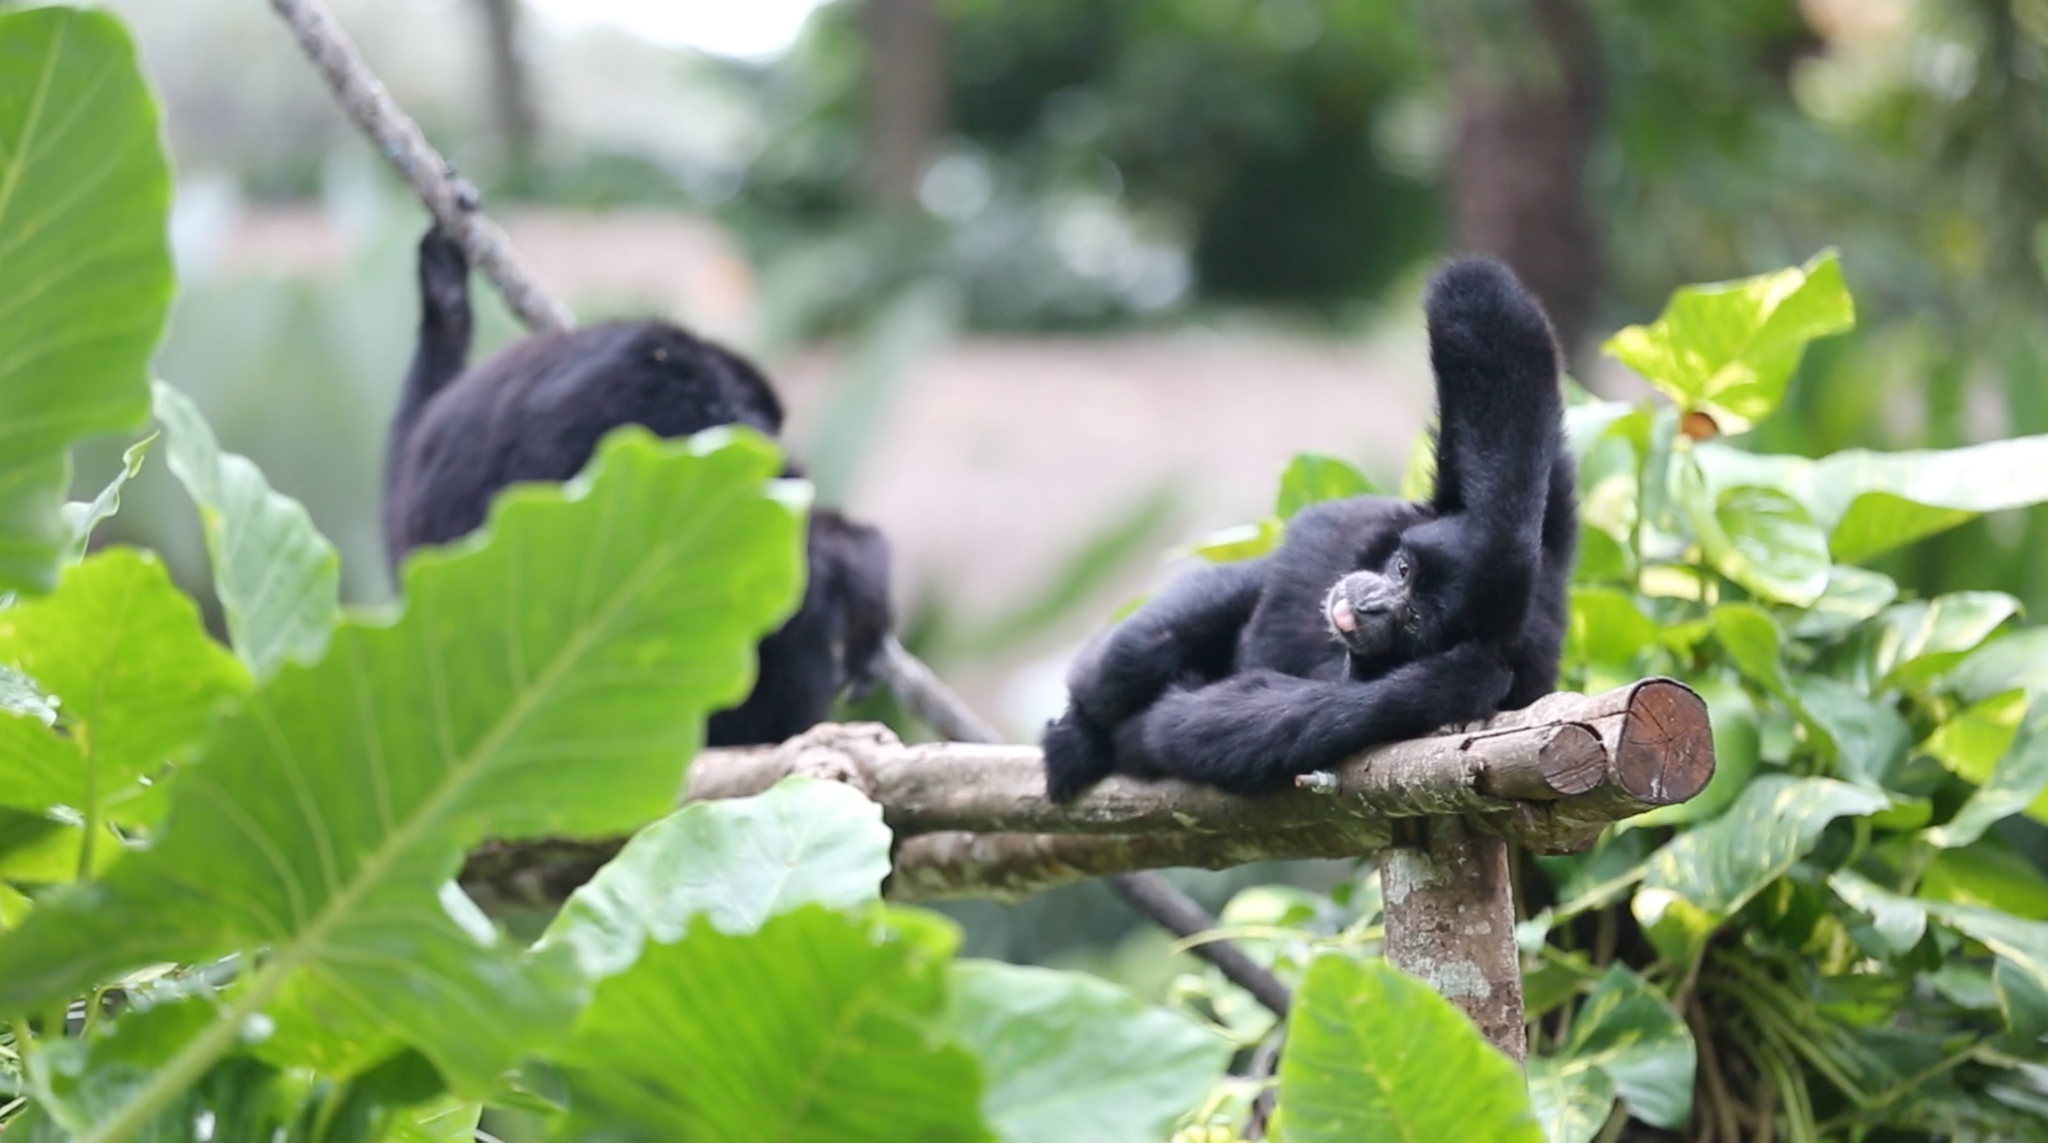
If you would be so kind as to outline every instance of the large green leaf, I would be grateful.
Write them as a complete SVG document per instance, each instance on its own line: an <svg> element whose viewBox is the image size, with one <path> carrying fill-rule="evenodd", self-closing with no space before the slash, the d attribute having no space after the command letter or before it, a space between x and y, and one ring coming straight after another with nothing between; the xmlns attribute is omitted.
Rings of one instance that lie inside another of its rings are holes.
<svg viewBox="0 0 2048 1143"><path fill-rule="evenodd" d="M1543 1136L1530 1105L1520 1070L1481 1036L1465 1015L1428 987L1384 963L1328 953L1312 961L1296 997L1280 1073L1279 1120L1287 1143L1404 1143L1427 1140L1487 1140L1493 1143L1541 1143Z"/></svg>
<svg viewBox="0 0 2048 1143"><path fill-rule="evenodd" d="M754 933L768 918L807 903L848 906L879 899L880 883L890 870L891 831L882 823L881 808L844 783L792 778L753 798L691 804L641 831L592 880L573 893L538 945L543 948L558 944L571 948L584 972L593 979L613 975L633 964L646 940L669 944L680 939L700 914L721 933Z"/></svg>
<svg viewBox="0 0 2048 1143"><path fill-rule="evenodd" d="M318 532L302 504L271 489L259 469L245 457L221 451L211 429L196 406L178 390L159 382L154 387L155 416L169 430L168 463L198 507L214 572L214 583L235 649L258 678L268 679L288 659L310 664L319 658L338 619L339 556L330 542Z"/></svg>
<svg viewBox="0 0 2048 1143"><path fill-rule="evenodd" d="M1836 762L1842 774L1866 785L1878 785L1896 769L1910 743L1910 729L1892 705L1872 701L1861 691L1835 679L1815 674L1791 675L1785 668L1781 633L1773 616L1753 604L1741 603L1716 606L1711 619L1715 635L1737 670L1786 703L1801 720L1825 755Z"/></svg>
<svg viewBox="0 0 2048 1143"><path fill-rule="evenodd" d="M32 1140L68 1141L82 1135L141 1087L176 1053L180 1045L204 1029L212 1014L206 999L194 997L180 1002L149 1006L130 1011L89 1037L50 1038L30 1060L29 1076L36 1115L26 1126L25 1137ZM181 1105L152 1124L151 1138L180 1143L190 1138L190 1121L204 1106L195 1093L185 1093Z"/></svg>
<svg viewBox="0 0 2048 1143"><path fill-rule="evenodd" d="M956 1039L979 1058L989 1086L982 1107L1002 1143L1108 1143L1165 1138L1171 1121L1194 1107L1220 1076L1231 1052L1226 1042L1178 1014L1149 1005L1122 989L1088 975L970 960L954 966Z"/></svg>
<svg viewBox="0 0 2048 1143"><path fill-rule="evenodd" d="M1575 664L1605 664L1619 666L1630 664L1639 653L1655 644L1657 625L1638 608L1631 595L1612 587L1572 588L1570 595L1570 618L1565 641L1565 662Z"/></svg>
<svg viewBox="0 0 2048 1143"><path fill-rule="evenodd" d="M2048 792L2048 698L2030 692L2028 708L2011 743L1990 774L1949 821L1926 831L1924 837L1938 847L1949 848L1970 845L2001 819L2023 811Z"/></svg>
<svg viewBox="0 0 2048 1143"><path fill-rule="evenodd" d="M1777 490L1741 486L1721 493L1710 516L1695 516L1695 528L1708 561L1726 577L1765 600L1805 607L1818 600L1827 587L1830 562L1826 539L1799 503Z"/></svg>
<svg viewBox="0 0 2048 1143"><path fill-rule="evenodd" d="M1887 576L1849 565L1835 565L1829 569L1827 585L1819 600L1787 617L1790 633L1800 639L1831 640L1845 635L1893 602L1898 596L1897 584Z"/></svg>
<svg viewBox="0 0 2048 1143"><path fill-rule="evenodd" d="M1776 489L1747 485L1713 489L1695 457L1686 453L1677 458L1675 493L1708 562L1722 574L1763 600L1801 607L1812 606L1823 594L1828 584L1830 563L1825 536L1799 502Z"/></svg>
<svg viewBox="0 0 2048 1143"><path fill-rule="evenodd" d="M1755 779L1721 817L1681 834L1653 855L1644 882L1633 898L1632 909L1660 951L1676 959L1689 959L1722 922L1773 880L1782 875L1817 842L1824 828L1838 817L1876 813L1890 805L1884 794L1830 779L1773 775Z"/></svg>
<svg viewBox="0 0 2048 1143"><path fill-rule="evenodd" d="M1783 663L1782 637L1775 619L1760 607L1745 602L1716 606L1711 617L1715 636L1737 670L1760 685L1770 694L1790 700L1791 685Z"/></svg>
<svg viewBox="0 0 2048 1143"><path fill-rule="evenodd" d="M1268 554L1278 547L1285 532L1280 521L1270 518L1254 524L1231 526L1211 532L1196 539L1186 552L1214 563L1226 563L1257 558Z"/></svg>
<svg viewBox="0 0 2048 1143"><path fill-rule="evenodd" d="M1326 501L1371 494L1378 491L1372 482L1353 465L1338 458L1316 453L1304 453L1294 456L1282 475L1274 514L1283 521L1291 518L1303 508Z"/></svg>
<svg viewBox="0 0 2048 1143"><path fill-rule="evenodd" d="M2031 921L2048 921L2048 877L2028 858L1993 835L1966 847L1943 850L1928 866L1916 893L1925 899L1986 907Z"/></svg>
<svg viewBox="0 0 2048 1143"><path fill-rule="evenodd" d="M1745 485L1774 487L1798 499L1827 534L1834 559L1857 563L1967 521L1982 513L2024 507L2048 501L2048 434L1951 449L1890 452L1847 450L1815 461L1791 456L1760 456L1710 442L1694 450L1712 490Z"/></svg>
<svg viewBox="0 0 2048 1143"><path fill-rule="evenodd" d="M1683 410L1708 413L1723 432L1742 433L1777 407L1809 341L1852 328L1856 319L1835 252L1826 251L1800 267L1731 282L1682 287L1675 292L1661 315L1652 325L1625 327L1606 342L1602 349L1636 370Z"/></svg>
<svg viewBox="0 0 2048 1143"><path fill-rule="evenodd" d="M1917 923L1924 927L1926 917L1938 920L1958 932L1986 946L1999 960L1998 975L2019 974L2025 976L2024 989L2033 1004L2048 996L2048 923L2023 919L1993 908L1905 897L1885 889L1845 869L1830 876L1829 883L1852 907L1869 914L1882 925L1888 916L1894 928L1907 928L1904 918L1918 912L1922 917ZM2010 1010L2011 995L2019 981L1998 981L2001 1004Z"/></svg>
<svg viewBox="0 0 2048 1143"><path fill-rule="evenodd" d="M1991 696L1950 715L1918 748L1964 780L1980 787L1989 781L1998 763L2009 750L2029 707L2027 691L2015 689ZM2048 820L2048 803L2039 798L2027 811L2039 820Z"/></svg>
<svg viewBox="0 0 2048 1143"><path fill-rule="evenodd" d="M147 824L131 811L147 780L167 762L185 758L200 746L221 702L248 689L247 675L233 657L207 636L195 604L174 586L161 562L151 553L116 547L66 570L58 591L0 612L0 662L26 673L57 702L54 727L36 714L0 714L0 804L41 812L63 805L83 814L98 845L98 823Z"/></svg>
<svg viewBox="0 0 2048 1143"><path fill-rule="evenodd" d="M2048 627L2032 627L1992 641L1969 655L1945 680L1947 686L1969 702L1979 702L2012 690L2022 689L2035 693L2048 693Z"/></svg>
<svg viewBox="0 0 2048 1143"><path fill-rule="evenodd" d="M2006 964L2027 975L2036 991L2048 990L2048 923L2024 920L1994 909L1944 903L1928 903L1929 913L1963 934L1985 945Z"/></svg>
<svg viewBox="0 0 2048 1143"><path fill-rule="evenodd" d="M969 1142L989 1139L979 1111L983 1085L973 1057L946 1038L948 960L958 935L935 915L902 911L852 917L807 905L769 920L754 935L723 935L700 914L683 941L649 945L634 966L603 981L556 1060L567 1088L569 1110L558 1137L565 1140L718 1143L843 1143L868 1140Z"/></svg>
<svg viewBox="0 0 2048 1143"><path fill-rule="evenodd" d="M1574 1065L1558 1058L1536 1057L1528 1061L1529 1090L1532 1107L1548 1143L1592 1143L1610 1118L1617 1094L1612 1079L1601 1069Z"/></svg>
<svg viewBox="0 0 2048 1143"><path fill-rule="evenodd" d="M134 428L148 413L147 366L163 326L174 287L167 235L170 177L159 136L156 108L121 22L105 12L52 7L0 12L0 591L51 588L72 532L60 510L69 482L69 445L80 438Z"/></svg>
<svg viewBox="0 0 2048 1143"><path fill-rule="evenodd" d="M1946 594L1930 600L1911 601L1888 608L1874 626L1871 649L1873 673L1882 685L1909 685L1948 671L2021 610L2018 599L2001 592L1975 591Z"/></svg>
<svg viewBox="0 0 2048 1143"><path fill-rule="evenodd" d="M1577 1013L1563 1056L1570 1064L1604 1071L1635 1118L1670 1130L1682 1128L1690 1118L1697 1053L1690 1031L1664 996L1619 962L1611 967Z"/></svg>
<svg viewBox="0 0 2048 1143"><path fill-rule="evenodd" d="M1920 903L1892 893L1852 870L1842 869L1829 876L1829 886L1851 907L1867 915L1871 922L1871 930L1880 942L1894 954L1903 954L1918 945L1926 931L1927 917L1925 906Z"/></svg>
<svg viewBox="0 0 2048 1143"><path fill-rule="evenodd" d="M790 609L801 571L802 513L772 443L731 429L665 445L638 428L613 433L586 474L565 486L519 486L496 501L487 540L417 555L406 566L406 608L398 622L346 621L319 665L286 668L222 728L206 761L181 772L160 838L85 891L51 898L0 941L0 1013L32 1012L146 962L203 960L233 949L268 949L221 1018L165 1068L148 1093L163 1100L237 1038L242 1022L290 986L301 1009L318 1009L339 1035L377 1028L422 1051L460 1091L482 1092L522 1049L547 1038L569 1017L573 975L565 955L531 961L477 939L473 905L446 887L469 847L485 837L596 836L637 826L671 805L707 714L746 693L755 641ZM153 1108L142 1100L100 1130L115 1138Z"/></svg>
<svg viewBox="0 0 2048 1143"><path fill-rule="evenodd" d="M1862 689L1825 675L1803 674L1792 678L1791 706L1834 759L1840 776L1867 786L1883 786L1897 774L1911 744L1911 729L1893 703L1874 701Z"/></svg>

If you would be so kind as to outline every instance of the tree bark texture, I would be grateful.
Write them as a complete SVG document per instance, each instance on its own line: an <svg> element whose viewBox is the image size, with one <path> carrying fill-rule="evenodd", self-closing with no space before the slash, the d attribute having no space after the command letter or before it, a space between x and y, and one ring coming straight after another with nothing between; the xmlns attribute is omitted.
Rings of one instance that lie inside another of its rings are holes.
<svg viewBox="0 0 2048 1143"><path fill-rule="evenodd" d="M867 50L867 84L869 136L868 176L874 203L887 210L898 211L913 207L925 161L945 126L947 106L947 41L945 25L936 0L865 0L863 15Z"/></svg>
<svg viewBox="0 0 2048 1143"><path fill-rule="evenodd" d="M1545 305L1567 354L1577 350L1588 335L1601 278L1600 242L1586 190L1587 163L1599 130L1601 63L1595 25L1579 0L1467 0L1446 9L1441 34L1449 60L1458 107L1452 173L1456 241L1462 250L1501 257Z"/></svg>
<svg viewBox="0 0 2048 1143"><path fill-rule="evenodd" d="M1456 817L1430 818L1381 856L1381 872L1385 920L1385 955L1390 963L1427 983L1473 1020L1487 1039L1520 1064L1526 1056L1525 1017L1506 840L1477 831Z"/></svg>
<svg viewBox="0 0 2048 1143"><path fill-rule="evenodd" d="M480 0L488 65L489 96L493 122L499 140L506 170L519 175L529 170L540 131L530 66L524 53L521 34L522 0Z"/></svg>

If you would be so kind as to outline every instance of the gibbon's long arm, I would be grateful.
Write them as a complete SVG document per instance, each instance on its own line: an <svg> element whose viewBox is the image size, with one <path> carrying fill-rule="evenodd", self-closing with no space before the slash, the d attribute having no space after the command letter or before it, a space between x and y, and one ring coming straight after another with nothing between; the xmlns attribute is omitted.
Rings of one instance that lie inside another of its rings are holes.
<svg viewBox="0 0 2048 1143"><path fill-rule="evenodd" d="M1450 650L1405 664L1371 681L1305 679L1265 669L1244 672L1200 688L1175 688L1116 732L1118 770L1135 775L1192 779L1238 794L1253 795L1283 788L1296 775L1331 767L1371 745L1419 736L1447 724L1472 721L1492 714L1511 683L1511 669L1492 647L1466 642Z"/></svg>
<svg viewBox="0 0 2048 1143"><path fill-rule="evenodd" d="M1265 581L1266 559L1200 569L1182 577L1082 652L1069 672L1069 704L1065 716L1048 725L1044 738L1049 794L1058 801L1070 798L1116 769L1113 730L1153 704L1172 685L1197 685L1225 677L1235 668L1239 636L1258 601Z"/></svg>

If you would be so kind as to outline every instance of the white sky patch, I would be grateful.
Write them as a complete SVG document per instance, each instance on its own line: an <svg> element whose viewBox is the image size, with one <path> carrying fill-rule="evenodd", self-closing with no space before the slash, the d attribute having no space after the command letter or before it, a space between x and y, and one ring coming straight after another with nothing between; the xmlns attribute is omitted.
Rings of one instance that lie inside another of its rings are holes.
<svg viewBox="0 0 2048 1143"><path fill-rule="evenodd" d="M809 16L825 0L529 0L532 8L554 21L569 25L611 24L650 42L672 47L687 47L726 56L762 61L782 54L793 44Z"/></svg>

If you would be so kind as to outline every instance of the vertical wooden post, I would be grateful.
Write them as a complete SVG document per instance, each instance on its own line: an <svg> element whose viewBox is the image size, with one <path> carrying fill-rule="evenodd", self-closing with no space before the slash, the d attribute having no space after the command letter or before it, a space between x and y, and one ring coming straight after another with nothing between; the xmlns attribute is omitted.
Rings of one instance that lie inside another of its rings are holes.
<svg viewBox="0 0 2048 1143"><path fill-rule="evenodd" d="M1385 919L1385 955L1393 965L1426 982L1471 1017L1488 1040L1519 1064L1526 1056L1524 1012L1507 844L1503 839L1476 832L1455 816L1414 819L1417 837L1397 837L1395 846L1384 851L1381 865Z"/></svg>

